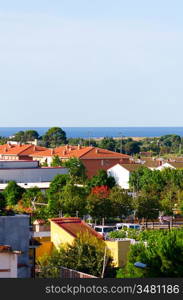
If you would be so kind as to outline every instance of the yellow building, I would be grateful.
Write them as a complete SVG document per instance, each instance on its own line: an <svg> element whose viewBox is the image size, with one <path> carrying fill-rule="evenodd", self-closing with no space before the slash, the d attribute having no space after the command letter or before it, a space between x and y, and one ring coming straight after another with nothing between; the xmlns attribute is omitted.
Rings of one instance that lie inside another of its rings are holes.
<svg viewBox="0 0 183 300"><path fill-rule="evenodd" d="M74 217L72 218L55 218L50 220L51 224L51 243L52 241L54 246L57 250L61 245L68 244L72 244L72 243L79 233L83 233L88 232L96 237L100 239L104 238L99 234L92 228L86 223L79 218Z"/></svg>
<svg viewBox="0 0 183 300"><path fill-rule="evenodd" d="M104 238L86 223L79 218L56 218L50 220L51 226L51 241L56 249L59 249L60 245L69 244L73 242L76 237L78 233L87 231L91 234L95 236L100 239ZM110 251L113 261L115 267L121 267L125 265L127 261L127 257L129 250L131 241L126 239L123 240L105 241L107 247Z"/></svg>

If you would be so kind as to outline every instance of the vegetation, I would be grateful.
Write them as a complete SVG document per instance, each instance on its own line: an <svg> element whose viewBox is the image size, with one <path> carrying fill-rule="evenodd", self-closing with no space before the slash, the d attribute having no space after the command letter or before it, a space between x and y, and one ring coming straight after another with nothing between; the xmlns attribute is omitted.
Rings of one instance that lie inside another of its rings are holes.
<svg viewBox="0 0 183 300"><path fill-rule="evenodd" d="M97 186L108 186L110 188L114 187L116 183L115 184L115 180L112 176L108 176L106 171L104 170L100 170L96 173L98 174L94 176L88 181L88 186L91 188Z"/></svg>
<svg viewBox="0 0 183 300"><path fill-rule="evenodd" d="M40 277L49 278L53 277L54 278L60 277L60 267L62 266L92 275L94 276L101 277L103 268L105 248L105 244L103 240L100 240L93 236L87 233L83 234L79 234L78 236L71 245L67 245L61 246L59 250L54 252L51 256L47 256L42 259L38 261L41 271L40 273ZM107 250L106 254L108 258L108 262L107 264L109 268L111 262L110 255Z"/></svg>
<svg viewBox="0 0 183 300"><path fill-rule="evenodd" d="M26 191L18 185L17 184L15 181L9 181L9 182L6 188L4 189L3 194L5 198L6 202L6 205L9 206L16 205L21 198L23 194Z"/></svg>
<svg viewBox="0 0 183 300"><path fill-rule="evenodd" d="M67 140L65 131L64 131L59 127L53 127L49 129L42 137L43 144L47 147L49 147L53 148L61 145L66 144Z"/></svg>
<svg viewBox="0 0 183 300"><path fill-rule="evenodd" d="M25 143L29 141L34 141L34 140L39 138L39 135L37 131L33 130L28 130L24 131L20 131L15 134L13 138L13 140L18 142Z"/></svg>
<svg viewBox="0 0 183 300"><path fill-rule="evenodd" d="M53 167L57 167L62 166L62 162L58 155L55 155L52 160L51 165Z"/></svg>
<svg viewBox="0 0 183 300"><path fill-rule="evenodd" d="M73 157L63 163L63 165L69 169L69 174L72 180L77 183L82 182L86 180L86 169L84 165L80 159Z"/></svg>
<svg viewBox="0 0 183 300"><path fill-rule="evenodd" d="M170 278L183 276L183 267L182 269L183 261L183 230L181 229L176 230L166 231L152 231L146 234L146 244L142 242L132 245L128 257L128 262L125 268L119 270L117 276L119 278L127 278L146 277L144 278L153 277L170 277ZM133 264L137 262L141 262L148 266L143 269L136 268Z"/></svg>

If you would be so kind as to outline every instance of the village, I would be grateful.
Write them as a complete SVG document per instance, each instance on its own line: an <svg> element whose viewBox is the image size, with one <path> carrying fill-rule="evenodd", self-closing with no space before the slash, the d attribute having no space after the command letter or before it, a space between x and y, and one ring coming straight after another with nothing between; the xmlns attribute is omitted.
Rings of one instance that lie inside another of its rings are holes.
<svg viewBox="0 0 183 300"><path fill-rule="evenodd" d="M183 218L183 156L155 157L144 154L134 156L93 146L74 145L64 144L53 147L38 146L37 140L28 143L9 141L5 144L0 145L0 278L31 278L50 277L71 278L116 277L120 278L134 276L147 277L153 274L157 276L177 276L175 270L165 266L158 249L168 240L176 239L175 246L181 249ZM148 258L148 252L154 250L154 256L158 256L160 266L157 271L155 260ZM175 252L170 259L174 259L174 264L180 264L181 256L175 257ZM139 254L132 259L134 251ZM182 268L177 275L182 275ZM153 243L151 239L155 239L157 243ZM151 264L151 268L145 267ZM82 251L78 252L81 246Z"/></svg>

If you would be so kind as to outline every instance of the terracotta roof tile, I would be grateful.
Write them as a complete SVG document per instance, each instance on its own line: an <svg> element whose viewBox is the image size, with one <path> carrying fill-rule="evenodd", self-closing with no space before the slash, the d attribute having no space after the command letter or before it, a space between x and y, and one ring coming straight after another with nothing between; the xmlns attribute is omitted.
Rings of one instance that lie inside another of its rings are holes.
<svg viewBox="0 0 183 300"><path fill-rule="evenodd" d="M85 233L87 232L91 234L100 239L103 239L103 237L99 234L92 228L86 223L79 218L74 217L72 218L56 218L49 220L52 222L53 222L66 231L71 235L74 237L77 237L77 234L81 233Z"/></svg>
<svg viewBox="0 0 183 300"><path fill-rule="evenodd" d="M144 165L141 164L137 164L139 163L133 164L135 163L131 163L121 164L120 162L120 166L121 166L130 172L136 171L138 169Z"/></svg>
<svg viewBox="0 0 183 300"><path fill-rule="evenodd" d="M183 169L183 162L167 162L175 168L178 169Z"/></svg>
<svg viewBox="0 0 183 300"><path fill-rule="evenodd" d="M93 147L72 146L67 145L65 146L58 147L54 149L48 149L45 151L36 152L32 155L30 156L52 156L57 155L62 158L68 158L75 157L85 159L111 159L115 159L113 158L120 159L129 158L129 156L124 154L122 154L104 149Z"/></svg>

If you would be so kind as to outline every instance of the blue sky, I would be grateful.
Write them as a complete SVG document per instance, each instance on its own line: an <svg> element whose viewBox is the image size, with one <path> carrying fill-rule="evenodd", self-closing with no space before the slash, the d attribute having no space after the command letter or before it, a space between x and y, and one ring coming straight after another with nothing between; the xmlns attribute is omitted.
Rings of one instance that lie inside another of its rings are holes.
<svg viewBox="0 0 183 300"><path fill-rule="evenodd" d="M183 108L183 20L182 16L183 6L182 0L152 0L123 0L49 0L13 1L0 1L0 105L1 111L0 126L129 126L183 126L182 112Z"/></svg>

